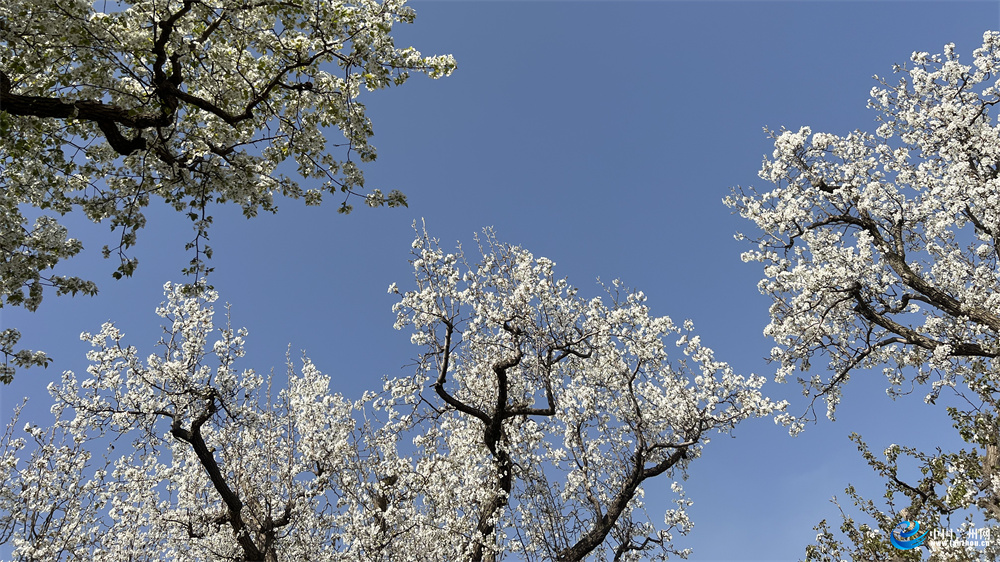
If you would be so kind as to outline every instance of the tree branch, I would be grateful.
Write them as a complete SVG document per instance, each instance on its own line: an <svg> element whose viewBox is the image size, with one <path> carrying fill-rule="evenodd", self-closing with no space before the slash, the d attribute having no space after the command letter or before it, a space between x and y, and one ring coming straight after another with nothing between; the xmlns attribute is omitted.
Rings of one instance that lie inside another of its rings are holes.
<svg viewBox="0 0 1000 562"><path fill-rule="evenodd" d="M451 344L454 327L451 323L446 321L445 323L446 329L445 341L442 361L437 379L433 384L436 393L449 405L461 412L481 420L485 424L489 425L491 420L489 416L481 410L456 399L444 389L444 384L446 383L450 360Z"/></svg>
<svg viewBox="0 0 1000 562"><path fill-rule="evenodd" d="M638 450L634 453L632 470L602 517L595 521L594 527L580 538L575 544L558 552L555 559L561 562L575 562L583 559L596 548L602 544L635 494L639 486L645 479L658 476L687 457L687 448L685 445L654 466L646 469L643 451Z"/></svg>
<svg viewBox="0 0 1000 562"><path fill-rule="evenodd" d="M235 492L229 487L213 454L205 442L201 433L201 428L218 410L213 396L207 399L206 408L192 421L190 430L184 429L181 425L180 416L174 417L171 427L171 433L174 437L191 445L199 461L208 474L214 487L227 507L229 514L229 522L244 553L249 560L263 560L263 555L251 538L241 515L243 503Z"/></svg>

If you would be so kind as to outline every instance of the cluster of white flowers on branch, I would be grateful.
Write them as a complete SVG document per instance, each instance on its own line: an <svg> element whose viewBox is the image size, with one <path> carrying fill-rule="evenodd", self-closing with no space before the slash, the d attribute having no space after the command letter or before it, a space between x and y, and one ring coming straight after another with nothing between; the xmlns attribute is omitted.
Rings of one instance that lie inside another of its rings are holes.
<svg viewBox="0 0 1000 562"><path fill-rule="evenodd" d="M59 384L52 384L54 424L47 428L27 424L19 437L17 417L0 440L0 543L11 543L16 559L31 560L496 560L506 553L534 560L632 560L675 552L671 534L688 530L687 501L679 482L712 434L783 407L760 395L761 377L738 377L690 332L665 317L650 317L643 295L614 284L604 299L583 300L565 281L555 278L551 261L484 236L481 262L469 267L462 252L447 255L423 232L413 244L417 289L401 295L396 326L413 328L413 341L425 349L414 375L385 381L383 389L352 403L329 388L330 379L306 359L298 372L289 365L287 385L251 370L236 371L247 333L226 327L212 344L214 291L194 295L168 283L166 302L157 312L166 322L161 353L143 360L111 323L83 337L94 345L86 378L67 371ZM656 476L670 480L678 507L665 514L665 528L659 530L643 515L643 486ZM674 340L685 358L668 362L667 347Z"/></svg>
<svg viewBox="0 0 1000 562"><path fill-rule="evenodd" d="M913 68L896 68L903 75L898 84L873 89L870 105L880 113L877 135L856 131L845 136L811 132L810 128L776 133L773 159L765 160L760 176L777 187L769 192L739 191L725 201L765 232L758 241L759 249L744 254L744 260L763 262L766 278L759 284L762 292L774 298L768 332L779 344L772 353L782 379L796 368L808 370L815 353L828 355L831 378L803 380L808 390L827 398L831 417L839 399L839 387L854 369L883 366L895 392L905 390L905 368L915 368L917 384L939 377L926 399L934 400L942 387L997 366L1000 301L997 267L1000 220L1000 128L991 120L988 109L1000 100L996 74L1000 59L1000 32L987 32L983 46L974 52L974 66L961 65L950 44L942 57L915 52Z"/></svg>
<svg viewBox="0 0 1000 562"><path fill-rule="evenodd" d="M962 439L983 450L928 454L904 447L889 448L884 461L871 454L859 437L855 438L867 462L887 480L887 500L898 494L909 500L908 517L943 523L969 509L990 520L1000 520L1000 430L996 375L1000 366L1000 127L989 112L1000 100L1000 32L989 31L973 54L972 65L961 64L953 45L946 45L943 54L913 53L911 65L895 67L899 82L879 78L869 100L880 124L874 134L858 131L842 136L803 129L773 133L774 149L759 175L776 187L772 191L737 190L725 202L764 231L755 250L744 253L743 260L763 263L765 277L758 287L774 299L767 333L778 342L770 357L779 364L778 379L783 379L797 369L808 373L816 356L827 357L826 374L799 378L807 395L827 400L827 414L832 420L844 385L857 370L883 368L892 397L924 387L926 403L933 405L947 388L969 407L948 408ZM876 551L891 556L888 537L897 513L883 513L848 489L858 505L875 518L881 531L859 527L845 515L845 528L855 559L874 560ZM924 479L911 484L897 476L899 453L919 464ZM819 546L810 552L810 560L826 560L836 542L823 522ZM785 415L794 433L811 414L798 419Z"/></svg>
<svg viewBox="0 0 1000 562"><path fill-rule="evenodd" d="M397 190L364 192L364 179L356 161L373 161L372 126L358 97L361 88L376 89L404 82L413 70L435 77L450 75L456 64L451 56L423 56L413 48L396 48L390 33L395 22L413 22L414 12L400 0L266 0L254 2L227 0L141 0L100 4L86 1L14 0L0 4L0 258L0 295L6 304L37 304L44 284L54 285L61 292L97 292L94 284L75 277L43 277L41 273L82 248L51 218L29 230L21 206L63 214L79 208L94 222L106 222L121 235L116 248L104 247L105 258L115 253L121 260L114 277L131 276L138 262L125 254L146 222L142 209L157 197L192 219L196 233L188 248L196 251L189 272L202 273L212 249L204 245L211 220L206 205L232 201L248 216L275 209L275 193L319 205L324 193L343 195L340 211L349 213L351 196L361 196L369 206L405 206L406 198ZM295 161L298 176L315 180L316 187L306 190L278 167L287 160ZM337 158L328 148L333 127L343 133L344 158Z"/></svg>
<svg viewBox="0 0 1000 562"><path fill-rule="evenodd" d="M746 418L767 415L780 406L760 395L761 377L738 377L692 334L690 322L681 330L667 317L651 317L642 292L625 290L617 280L608 290L609 304L598 298L584 300L565 280L554 277L552 260L534 257L522 248L499 244L488 230L479 245L482 262L470 266L461 250L447 254L424 231L413 243L418 290L406 292L398 305L397 328L413 326L413 341L428 348L414 377L387 383L404 402L420 396L404 419L419 435L417 441L429 456L463 460L465 465L457 474L476 475L472 480L449 483L456 489L471 487L480 499L473 506L452 504L457 498L449 495L434 501L467 514L448 535L468 537L463 549L478 561L491 552L514 552L531 559L580 560L607 547L615 559L636 559L658 544L665 551L671 548L671 530L688 528L683 495L677 509L666 515L668 528L660 531L640 517L643 482L662 475L676 482L713 432L727 431ZM673 338L685 359L669 362L666 349ZM455 430L449 435L423 420L437 420ZM456 434L473 437L472 441L455 441Z"/></svg>

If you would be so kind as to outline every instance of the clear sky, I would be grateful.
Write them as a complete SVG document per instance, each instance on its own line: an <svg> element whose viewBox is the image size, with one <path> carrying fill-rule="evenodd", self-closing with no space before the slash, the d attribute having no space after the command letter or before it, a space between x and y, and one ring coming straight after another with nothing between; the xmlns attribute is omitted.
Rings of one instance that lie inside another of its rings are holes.
<svg viewBox="0 0 1000 562"><path fill-rule="evenodd" d="M490 2L416 0L417 23L396 28L397 43L429 54L454 53L459 65L453 77L435 81L416 75L402 87L363 95L374 124L378 160L366 168L368 185L406 192L410 208L369 210L358 204L350 217L336 214L337 201L316 209L295 201L279 201L279 214L246 221L236 209L217 208L210 241L215 251L211 281L232 306L233 324L250 329L245 367L282 372L287 346L297 358L301 349L350 397L380 386L381 376L397 376L416 353L407 333L393 331L391 282L406 290L412 282L407 261L414 220L425 219L429 231L447 246L470 241L483 226L494 226L499 238L556 261L556 270L589 297L601 293L596 281L618 278L647 293L653 313L693 321L704 342L740 373L773 374L763 359L773 344L762 335L769 302L756 291L761 269L738 258L747 247L732 235L752 228L721 203L734 185L767 187L755 175L771 146L762 128L809 127L842 135L856 128L874 130L874 113L865 107L875 74L887 76L914 51L938 52L950 41L967 62L986 30L1000 27L1000 4L994 1L776 2ZM744 423L731 438L712 439L685 482L695 531L675 544L695 549L691 560L797 560L824 517L838 527L839 512L827 501L851 483L875 500L883 490L846 435L859 431L877 452L892 443L952 448L955 437L942 408L923 405L921 392L892 403L882 374L861 372L848 385L837 422L822 420L795 439L768 420ZM153 309L161 302L163 281L181 281L180 271L190 258L182 248L193 235L186 218L161 209L151 211L135 254L141 261L134 277L117 283L110 278L116 264L100 259L100 247L114 241L107 228L69 220L88 250L61 271L97 279L102 293L96 298L48 296L37 314L4 308L0 326L20 328L25 346L47 350L56 360L48 369L22 370L0 396L5 415L25 394L33 399L28 418L43 423L49 402L44 387L66 369L84 372L86 347L77 336L113 318L130 342L149 354L159 334ZM656 523L671 497L669 480L647 485L648 509ZM806 408L796 383L764 387L772 397L791 399L795 414Z"/></svg>

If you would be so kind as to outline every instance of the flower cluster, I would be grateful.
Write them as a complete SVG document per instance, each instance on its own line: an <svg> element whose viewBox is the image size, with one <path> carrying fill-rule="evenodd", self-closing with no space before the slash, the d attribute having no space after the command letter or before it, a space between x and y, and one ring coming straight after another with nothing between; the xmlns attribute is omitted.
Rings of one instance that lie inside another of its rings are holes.
<svg viewBox="0 0 1000 562"><path fill-rule="evenodd" d="M419 402L395 400L390 408L407 410L407 427L424 456L461 465L461 470L434 472L437 485L424 492L438 513L463 513L442 526L436 543L446 543L456 537L472 537L465 549L495 549L531 558L578 559L606 548L640 558L655 544L672 551L671 531L685 532L689 524L683 509L688 505L677 483L713 433L728 430L744 419L767 415L783 407L760 395L761 377L740 377L703 346L687 321L682 329L666 317L651 316L643 292L627 290L621 282L612 283L605 298L584 299L565 279L556 278L553 261L497 241L491 230L478 240L478 262L470 263L462 248L447 254L424 230L412 244L418 289L404 293L396 306L397 328L412 327L414 342L427 347L415 376L387 382L403 397L419 391ZM679 507L666 515L667 529L658 529L642 516L643 482L661 475L675 482ZM671 343L683 351L680 361L667 358Z"/></svg>
<svg viewBox="0 0 1000 562"><path fill-rule="evenodd" d="M104 222L121 235L116 247L105 246L103 255L121 260L114 277L131 276L138 262L127 254L146 220L143 210L157 197L191 219L196 235L188 247L196 256L185 273L203 274L212 249L204 244L212 217L205 212L210 203L233 202L248 216L275 211L277 194L319 205L325 192L341 199L340 212L350 212L352 199L359 197L372 207L406 205L402 192L366 191L359 163L375 160L372 125L359 98L362 85L370 90L404 82L412 71L436 78L449 75L456 66L452 56L424 56L412 48L396 48L391 35L393 24L413 22L414 13L402 0L260 1L136 0L103 4L57 0L11 0L0 5L0 61L17 61L0 68L0 298L4 304L38 307L44 285L54 286L58 293L97 293L94 284L75 277L44 276L55 263L79 252L82 246L53 218L44 216L30 229L28 209L63 214L79 208L94 222ZM22 367L39 362L4 346L0 351ZM303 189L297 177L315 180L315 188ZM333 142L332 130L340 130L343 142ZM10 368L0 371L0 380L10 379Z"/></svg>
<svg viewBox="0 0 1000 562"><path fill-rule="evenodd" d="M759 175L775 186L771 191L738 190L725 201L764 233L742 259L765 265L760 290L774 299L767 333L779 343L772 353L781 380L796 369L808 371L818 351L829 357L828 375L802 380L809 392L827 398L831 418L840 396L837 390L853 369L885 366L892 393L902 392L909 368L918 384L939 376L927 399L957 378L999 368L1000 280L998 273L1000 222L1000 129L989 109L1000 100L1000 88L994 71L1000 60L1000 32L987 32L971 66L962 64L950 44L943 55L914 54L912 68L896 67L901 77L895 85L884 79L872 92L870 106L878 112L878 134L857 131L844 136L811 132L810 128L773 133L775 148Z"/></svg>
<svg viewBox="0 0 1000 562"><path fill-rule="evenodd" d="M867 463L886 480L887 511L860 497L852 487L847 490L857 506L876 521L877 529L845 515L841 529L854 546L842 546L824 522L818 526L817 544L807 550L807 560L866 559L895 556L887 535L901 518L948 527L951 520L1000 520L1000 422L996 375L1000 365L1000 126L990 111L1000 100L1000 32L988 31L968 66L961 63L953 45L946 45L942 54L914 53L909 66L897 66L898 82L880 78L869 99L879 124L874 134L858 131L842 136L809 130L773 132L775 150L764 162L759 176L774 186L770 191L738 189L725 201L764 233L742 258L764 264L760 290L774 299L767 333L777 341L772 353L779 380L800 369L805 393L827 401L827 416L834 418L843 386L853 373L879 367L888 379L887 392L894 397L922 388L925 402L934 405L945 391L958 399L947 411L964 442L974 445L973 450L924 452L894 444L878 459L858 436L853 436ZM963 557L930 540L931 560L955 560ZM919 481L901 477L903 459L920 467ZM798 432L805 418L787 415L779 418ZM911 503L899 516L893 502L902 497ZM994 560L998 548L996 543L978 554ZM818 357L828 360L825 366L812 365Z"/></svg>
<svg viewBox="0 0 1000 562"><path fill-rule="evenodd" d="M238 367L248 332L214 325L215 292L166 284L167 301L156 311L165 324L160 353L143 358L111 322L82 337L93 345L85 378L68 371L51 388L55 421L48 429L30 424L17 434L17 415L0 440L0 542L10 542L18 559L122 559L177 560L483 560L504 553L530 558L577 560L588 557L636 560L674 552L673 535L690 529L681 479L713 434L784 407L761 396L762 377L739 377L699 341L688 321L680 328L668 318L651 316L643 294L614 282L605 298L584 299L566 281L555 276L553 262L497 241L489 231L480 241L480 262L470 266L462 250L447 254L424 232L413 243L416 289L401 293L396 327L412 327L414 342L424 350L414 375L385 381L382 389L354 403L331 391L330 380L307 359L283 381ZM678 506L664 514L664 529L645 519L643 485L659 476L669 481ZM678 346L682 359L670 361L667 351Z"/></svg>

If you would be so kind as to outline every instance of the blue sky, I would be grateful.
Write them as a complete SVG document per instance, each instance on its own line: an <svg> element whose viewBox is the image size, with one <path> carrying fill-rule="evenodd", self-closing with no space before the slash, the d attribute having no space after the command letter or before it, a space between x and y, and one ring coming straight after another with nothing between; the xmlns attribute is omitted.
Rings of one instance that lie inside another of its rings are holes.
<svg viewBox="0 0 1000 562"><path fill-rule="evenodd" d="M397 43L429 54L454 53L460 67L452 77L435 82L417 75L402 87L365 95L380 158L366 168L368 185L407 193L409 208L370 210L358 205L351 216L336 215L337 201L316 209L295 201L279 201L279 214L246 221L236 209L217 208L210 242L215 250L213 283L232 307L233 323L250 329L245 367L282 372L288 344L296 357L302 349L349 397L379 386L382 375L397 376L417 353L406 332L394 332L389 283L411 284L408 256L412 221L422 219L445 246L467 242L484 226L494 226L499 238L556 261L556 271L589 296L601 294L595 279L621 279L646 293L654 314L693 320L704 342L740 373L773 374L763 359L773 344L762 335L769 302L755 289L761 270L738 259L747 246L732 235L752 228L720 202L735 185L767 187L756 176L763 156L773 150L761 127L811 128L839 134L874 127L874 113L865 107L875 74L887 76L915 50L937 52L950 41L967 62L985 30L1000 27L1000 6L995 2L473 2L416 0L417 23L396 28ZM880 374L861 372L848 385L837 423L822 420L795 439L766 419L748 423L709 444L685 484L696 529L676 545L695 549L691 560L796 560L816 534L811 528L825 517L838 526L838 511L827 501L851 483L876 500L883 490L846 435L859 431L877 452L894 442L928 448L955 444L943 409L924 405L919 395L891 402ZM12 385L0 388L0 404L6 413L27 394L33 400L29 415L42 422L49 403L44 387L64 369L84 372L86 347L77 336L112 318L134 344L150 353L159 333L153 309L162 299L162 282L177 279L189 259L182 246L194 235L185 217L154 208L135 252L141 263L133 279L112 281L113 263L100 259L100 246L114 242L106 227L67 220L88 249L62 271L96 278L102 291L96 298L47 297L39 313L2 309L0 327L20 328L25 346L46 349L56 360L48 370L21 371ZM647 485L648 508L655 522L671 497L667 480ZM791 399L796 414L805 407L796 384L765 386L771 397Z"/></svg>

